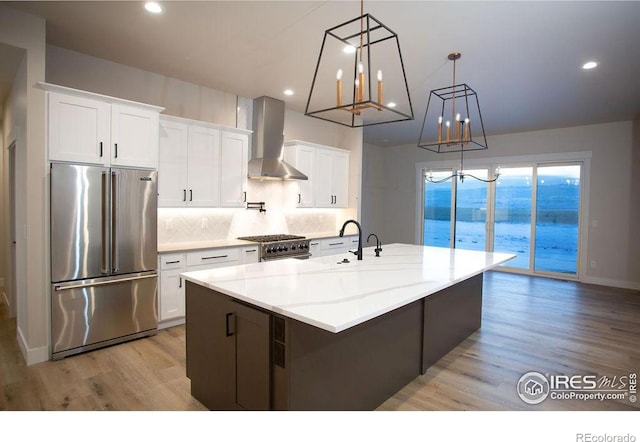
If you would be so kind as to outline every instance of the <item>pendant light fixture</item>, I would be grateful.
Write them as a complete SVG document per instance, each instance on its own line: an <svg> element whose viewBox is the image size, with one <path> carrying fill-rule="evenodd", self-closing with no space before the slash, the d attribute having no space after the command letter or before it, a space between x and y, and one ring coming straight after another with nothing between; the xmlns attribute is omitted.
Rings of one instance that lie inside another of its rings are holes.
<svg viewBox="0 0 640 442"><path fill-rule="evenodd" d="M487 149L487 143L477 95L475 91L465 83L456 84L456 61L462 57L458 51L448 54L448 59L453 62L453 81L452 86L431 90L429 96L427 106L418 144L419 147L439 153Z"/></svg>
<svg viewBox="0 0 640 442"><path fill-rule="evenodd" d="M412 106L397 34L370 14L364 14L363 0L360 1L360 16L325 31L306 107L305 115L329 121L349 127L360 127L414 119Z"/></svg>
<svg viewBox="0 0 640 442"><path fill-rule="evenodd" d="M452 86L431 90L429 96L418 143L418 147L438 153L461 152L460 168L450 176L439 180L434 180L430 174L425 176L426 180L433 183L439 183L458 176L462 182L467 175L482 182L495 182L499 176L499 168L495 171L492 179L484 179L463 172L463 156L465 151L484 150L488 148L482 117L476 92L465 83L456 84L456 61L462 57L458 51L448 54L448 59L453 62L453 77Z"/></svg>

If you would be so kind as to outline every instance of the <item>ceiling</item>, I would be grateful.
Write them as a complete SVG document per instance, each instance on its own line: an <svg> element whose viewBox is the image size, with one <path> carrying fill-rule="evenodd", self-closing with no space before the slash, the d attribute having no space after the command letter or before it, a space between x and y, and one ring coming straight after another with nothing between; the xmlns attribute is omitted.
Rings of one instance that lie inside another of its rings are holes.
<svg viewBox="0 0 640 442"><path fill-rule="evenodd" d="M415 144L419 135L429 90L451 85L452 66L446 57L451 51L462 52L462 58L457 64L457 82L468 84L477 92L487 135L635 119L640 116L640 25L640 2L634 1L501 1L495 2L473 1L369 1L364 2L364 12L369 13L398 34L415 118L411 121L367 127L364 132L365 142L382 145ZM149 14L138 1L83 2L30 1L2 3L47 19L47 40L50 44L246 97L253 98L266 95L285 100L288 108L304 112L324 31L360 15L360 3L349 1L226 1L184 1L162 2L165 11L159 15ZM581 70L581 65L591 59L599 61L599 67L590 71ZM283 91L288 88L296 93L285 97Z"/></svg>

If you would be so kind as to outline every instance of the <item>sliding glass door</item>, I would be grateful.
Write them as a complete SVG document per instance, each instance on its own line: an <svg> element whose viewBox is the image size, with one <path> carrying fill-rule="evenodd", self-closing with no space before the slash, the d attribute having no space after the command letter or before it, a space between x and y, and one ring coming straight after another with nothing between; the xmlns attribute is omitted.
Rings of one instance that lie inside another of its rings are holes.
<svg viewBox="0 0 640 442"><path fill-rule="evenodd" d="M530 258L532 231L531 223L533 208L533 167L510 167L501 169L501 174L495 185L493 236L493 251L498 252L512 253L516 254L516 258L508 262L508 266L523 269L530 269Z"/></svg>
<svg viewBox="0 0 640 442"><path fill-rule="evenodd" d="M424 180L424 215L423 244L428 245L494 252L514 253L517 257L505 264L509 267L523 272L577 275L579 251L579 219L581 195L581 162L557 164L533 163L501 168L500 177L496 182L488 183L467 176L463 182L458 178L435 184ZM464 174L470 174L486 180L491 167L466 170ZM451 176L451 171L432 172L434 181Z"/></svg>
<svg viewBox="0 0 640 442"><path fill-rule="evenodd" d="M580 181L581 169L580 165L557 165L537 167L537 184L534 269L538 271L577 274L578 256L580 193Z"/></svg>

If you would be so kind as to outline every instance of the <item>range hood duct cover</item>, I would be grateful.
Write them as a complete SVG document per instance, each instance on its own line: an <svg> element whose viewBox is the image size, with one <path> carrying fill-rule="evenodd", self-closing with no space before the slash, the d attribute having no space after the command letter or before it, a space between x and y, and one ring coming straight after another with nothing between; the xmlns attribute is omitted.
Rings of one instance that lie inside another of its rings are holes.
<svg viewBox="0 0 640 442"><path fill-rule="evenodd" d="M293 180L308 180L308 177L281 159L283 147L283 140L285 105L283 101L264 96L253 100L253 120L252 153L248 166L248 177L252 179Z"/></svg>

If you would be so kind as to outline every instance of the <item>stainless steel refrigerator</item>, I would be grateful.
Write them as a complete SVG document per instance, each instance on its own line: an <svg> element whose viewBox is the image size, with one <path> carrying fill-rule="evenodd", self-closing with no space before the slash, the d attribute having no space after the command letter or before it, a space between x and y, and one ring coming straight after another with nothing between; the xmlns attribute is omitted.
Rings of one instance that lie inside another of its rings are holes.
<svg viewBox="0 0 640 442"><path fill-rule="evenodd" d="M73 354L153 334L157 331L157 171L53 163L51 167L50 181L51 203L51 339L52 359L57 359Z"/></svg>

